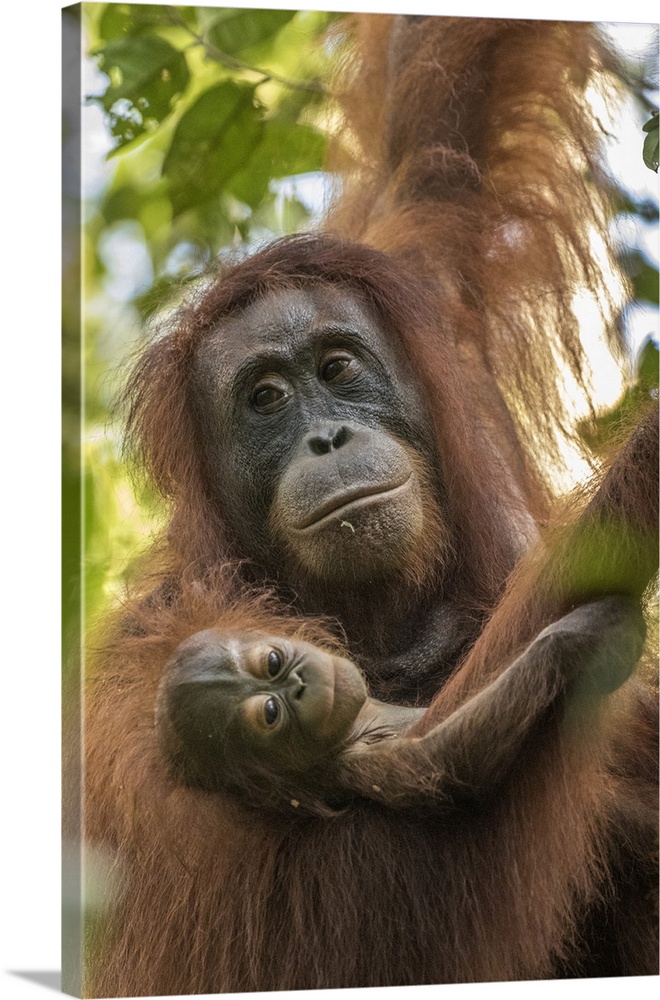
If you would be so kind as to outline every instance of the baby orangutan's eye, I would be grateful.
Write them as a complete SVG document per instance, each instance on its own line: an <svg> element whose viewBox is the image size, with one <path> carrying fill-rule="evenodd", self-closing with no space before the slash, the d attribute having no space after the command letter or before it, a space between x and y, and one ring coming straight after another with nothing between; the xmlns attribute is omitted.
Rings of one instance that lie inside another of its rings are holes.
<svg viewBox="0 0 660 1000"><path fill-rule="evenodd" d="M274 725L278 720L280 712L279 706L276 700L271 697L265 701L263 710L265 722L269 726Z"/></svg>
<svg viewBox="0 0 660 1000"><path fill-rule="evenodd" d="M281 655L278 651L273 649L269 652L267 660L267 670L270 677L275 677L279 673L282 666L282 659Z"/></svg>
<svg viewBox="0 0 660 1000"><path fill-rule="evenodd" d="M249 731L255 734L259 733L263 736L279 733L281 729L286 728L287 718L285 710L278 696L261 691L243 702L241 713L244 723Z"/></svg>

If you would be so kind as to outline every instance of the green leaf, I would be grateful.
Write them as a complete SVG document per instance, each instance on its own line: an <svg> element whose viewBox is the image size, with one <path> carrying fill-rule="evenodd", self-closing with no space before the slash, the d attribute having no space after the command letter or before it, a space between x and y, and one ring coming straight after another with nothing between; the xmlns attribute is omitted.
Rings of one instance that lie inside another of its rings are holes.
<svg viewBox="0 0 660 1000"><path fill-rule="evenodd" d="M642 126L642 130L647 133L650 133L658 130L659 112L657 108L653 113L650 119Z"/></svg>
<svg viewBox="0 0 660 1000"><path fill-rule="evenodd" d="M288 233L298 231L306 225L309 219L309 210L297 198L293 197L284 199L282 207L282 231Z"/></svg>
<svg viewBox="0 0 660 1000"><path fill-rule="evenodd" d="M118 221L137 218L142 207L145 197L145 191L133 185L126 184L115 190L109 191L99 206L105 222L108 226Z"/></svg>
<svg viewBox="0 0 660 1000"><path fill-rule="evenodd" d="M656 109L651 117L642 127L643 131L647 134L643 146L643 157L645 165L653 171L658 172L659 160L659 111Z"/></svg>
<svg viewBox="0 0 660 1000"><path fill-rule="evenodd" d="M253 151L249 161L242 170L236 173L227 186L234 195L251 207L255 208L267 192L270 179L316 171L322 168L325 145L325 136L312 127L275 119L266 121L260 143Z"/></svg>
<svg viewBox="0 0 660 1000"><path fill-rule="evenodd" d="M135 36L110 43L95 54L100 68L109 78L108 88L100 98L95 98L103 107L108 117L111 131L116 140L114 151L133 141L162 121L171 111L175 98L185 90L189 80L189 73L184 54L174 48L166 41L156 36Z"/></svg>
<svg viewBox="0 0 660 1000"><path fill-rule="evenodd" d="M208 31L207 38L212 45L229 55L236 55L271 38L296 15L296 11L240 9L225 9Z"/></svg>
<svg viewBox="0 0 660 1000"><path fill-rule="evenodd" d="M284 197L271 191L261 202L251 218L252 225L270 231L274 236L296 232L308 227L310 213L304 204L294 197Z"/></svg>
<svg viewBox="0 0 660 1000"><path fill-rule="evenodd" d="M585 443L597 453L606 448L607 444L617 433L620 427L633 427L648 405L649 399L658 391L660 353L656 342L649 337L639 353L636 368L636 379L634 384L628 388L614 406L596 418L582 421L579 427L579 432Z"/></svg>
<svg viewBox="0 0 660 1000"><path fill-rule="evenodd" d="M264 125L261 119L261 109L254 105L254 86L225 81L208 89L183 115L176 128L163 165L163 175L168 179L170 195L175 216L204 202L220 192L229 180L250 158L261 137Z"/></svg>
<svg viewBox="0 0 660 1000"><path fill-rule="evenodd" d="M643 346L640 352L637 367L637 377L640 388L648 390L658 387L660 379L660 352L657 344L650 337Z"/></svg>
<svg viewBox="0 0 660 1000"><path fill-rule="evenodd" d="M612 199L613 208L616 214L627 214L634 215L646 222L657 223L659 215L657 202L650 198L640 198L636 197L629 192L619 188L613 192Z"/></svg>
<svg viewBox="0 0 660 1000"><path fill-rule="evenodd" d="M163 275L145 292L138 296L133 302L143 321L148 319L173 300L176 294L181 292L199 277L194 272L183 275Z"/></svg>
<svg viewBox="0 0 660 1000"><path fill-rule="evenodd" d="M647 302L658 307L659 302L658 269L644 259L633 278L633 285L635 297L639 302Z"/></svg>
<svg viewBox="0 0 660 1000"><path fill-rule="evenodd" d="M195 23L195 9L190 7L172 7L160 4L151 4L139 5L134 3L126 4L107 3L99 23L99 31L102 38L109 40L120 39L159 27L171 27L173 22L173 15L191 25Z"/></svg>
<svg viewBox="0 0 660 1000"><path fill-rule="evenodd" d="M658 283L658 269L648 261L645 255L637 249L620 255L618 260L624 271L631 279L635 299L641 302L646 302L656 306L659 304Z"/></svg>

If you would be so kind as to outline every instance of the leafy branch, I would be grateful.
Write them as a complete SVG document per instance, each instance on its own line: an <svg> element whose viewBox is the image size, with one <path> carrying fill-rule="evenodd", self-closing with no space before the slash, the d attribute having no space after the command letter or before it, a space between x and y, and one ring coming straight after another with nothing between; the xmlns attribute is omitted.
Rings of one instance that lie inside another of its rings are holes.
<svg viewBox="0 0 660 1000"><path fill-rule="evenodd" d="M254 66L234 56L220 48L203 35L195 31L176 10L172 9L170 15L172 23L186 31L194 41L194 46L201 46L208 57L230 69L241 71L248 71L262 78L255 86L271 81L279 83L292 90L312 93L325 94L327 89L317 80L303 81L290 79L273 71Z"/></svg>

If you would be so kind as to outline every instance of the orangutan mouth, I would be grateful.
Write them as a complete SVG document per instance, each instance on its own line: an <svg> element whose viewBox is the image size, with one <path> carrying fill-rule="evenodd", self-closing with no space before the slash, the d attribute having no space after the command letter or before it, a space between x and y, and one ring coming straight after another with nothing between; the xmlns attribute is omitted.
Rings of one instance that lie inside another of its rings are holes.
<svg viewBox="0 0 660 1000"><path fill-rule="evenodd" d="M384 488L380 485L359 486L345 492L340 495L329 498L304 519L294 530L304 531L314 529L327 523L335 517L342 517L383 499L389 500L406 491L409 486L412 476L411 472L402 482Z"/></svg>

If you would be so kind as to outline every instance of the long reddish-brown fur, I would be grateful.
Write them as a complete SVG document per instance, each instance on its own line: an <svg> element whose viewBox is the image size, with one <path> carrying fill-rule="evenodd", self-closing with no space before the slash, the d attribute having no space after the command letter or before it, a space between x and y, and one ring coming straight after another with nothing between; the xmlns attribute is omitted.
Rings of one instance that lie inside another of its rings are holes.
<svg viewBox="0 0 660 1000"><path fill-rule="evenodd" d="M128 389L129 427L145 465L172 507L168 534L102 638L103 651L93 670L85 708L85 835L117 865L110 919L92 939L86 993L97 996L387 985L539 978L567 970L606 975L609 965L572 965L588 913L613 889L622 831L634 816L637 832L624 849L633 884L645 885L652 735L645 694L629 683L602 710L583 708L578 725L554 715L539 732L499 799L482 812L444 818L398 815L364 803L331 820L246 813L232 801L179 786L168 776L153 730L154 705L162 667L179 641L210 623L334 642L320 617L300 613L280 594L257 589L207 490L188 397L188 382L195 346L213 322L269 290L314 281L336 282L374 305L388 334L400 340L428 397L446 475L447 517L455 551L443 591L476 619L498 603L513 567L549 511L549 492L538 463L551 454L564 419L556 386L557 354L582 378L585 362L570 301L578 285L604 296L605 282L592 260L593 234L606 232L605 183L598 167L596 133L583 88L615 65L589 25L441 18L405 25L388 17L360 21L357 46L343 70L345 122L334 156L345 172L345 188L326 225L333 238L284 241L222 275L177 315L174 328L143 356ZM570 553L540 558L518 571L488 629L430 709L438 719L506 665L545 622L590 591L563 580ZM621 937L617 968L625 973L653 972L652 923L642 913L638 933ZM625 492L625 523L648 514L649 491ZM347 237L375 250L354 248Z"/></svg>

